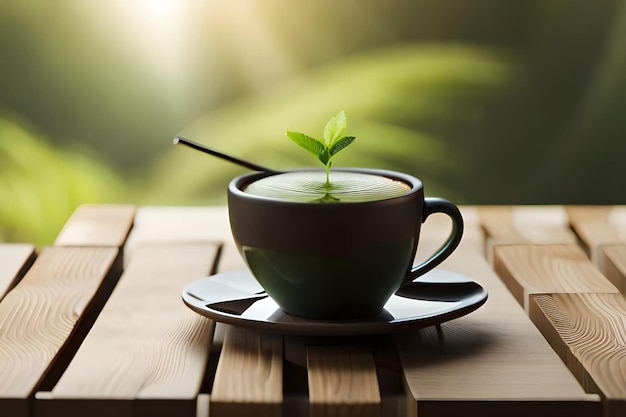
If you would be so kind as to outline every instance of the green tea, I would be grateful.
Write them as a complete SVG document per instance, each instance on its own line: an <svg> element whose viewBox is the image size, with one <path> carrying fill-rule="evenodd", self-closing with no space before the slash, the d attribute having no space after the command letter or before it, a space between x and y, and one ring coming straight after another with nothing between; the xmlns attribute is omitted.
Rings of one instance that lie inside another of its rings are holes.
<svg viewBox="0 0 626 417"><path fill-rule="evenodd" d="M244 191L251 194L266 197L295 202L318 202L322 203L343 202L361 202L387 199L403 195L411 189L410 185L402 181L384 176L352 172L338 171L332 171L330 184L326 184L326 174L322 171L296 171L269 176L253 182L246 187Z"/></svg>

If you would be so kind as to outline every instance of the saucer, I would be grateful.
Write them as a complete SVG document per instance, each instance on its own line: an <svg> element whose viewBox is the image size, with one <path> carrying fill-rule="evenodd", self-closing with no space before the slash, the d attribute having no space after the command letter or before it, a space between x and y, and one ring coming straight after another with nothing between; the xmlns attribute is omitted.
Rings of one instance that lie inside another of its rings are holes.
<svg viewBox="0 0 626 417"><path fill-rule="evenodd" d="M281 310L273 299L266 294L260 285L248 270L220 273L192 283L183 290L182 297L185 304L197 313L219 322L253 328L261 331L292 335L315 336L353 336L397 333L438 324L463 316L475 310L485 303L488 294L481 285L462 275L439 269L434 269L400 290L389 299L381 313L374 317L358 320L313 320L290 315Z"/></svg>

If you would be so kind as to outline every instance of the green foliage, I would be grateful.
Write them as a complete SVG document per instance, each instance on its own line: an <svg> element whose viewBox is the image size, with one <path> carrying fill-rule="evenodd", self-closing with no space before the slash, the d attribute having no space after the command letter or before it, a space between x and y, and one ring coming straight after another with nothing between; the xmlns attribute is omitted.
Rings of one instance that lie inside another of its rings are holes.
<svg viewBox="0 0 626 417"><path fill-rule="evenodd" d="M275 144L283 144L271 133L285 131L285 119L302 129L315 129L327 120L329 109L344 109L351 115L350 128L359 132L360 144L341 156L341 163L407 171L423 178L428 192L471 204L607 204L626 203L626 194L622 190L626 92L626 2L577 2L571 4L560 1L464 2L463 7L450 7L450 2L361 2L357 0L309 2L263 2L244 16L250 31L233 30L229 17L241 18L238 2L198 2L185 13L171 13L164 28L184 27L185 36L178 30L153 31L142 26L156 22L146 15L119 31L120 16L141 10L128 2L128 10L102 2L60 2L0 2L0 107L33 122L60 149L71 148L75 140L95 151L133 183L132 201L157 204L224 204L226 182L243 171L228 164L173 150L169 140L186 126L185 134L215 147L278 168L306 165L308 156ZM173 22L184 15L191 16L181 27ZM205 111L205 117L190 125L190 120ZM316 25L302 25L301 15Z"/></svg>
<svg viewBox="0 0 626 417"><path fill-rule="evenodd" d="M359 145L340 155L341 165L397 170L416 175L425 182L428 195L437 195L461 202L468 201L468 194L476 190L455 187L454 181L460 177L474 178L479 171L472 164L485 148L480 141L463 140L479 125L491 122L486 110L511 79L512 64L506 55L467 45L429 45L417 44L385 49L350 57L267 90L213 110L186 127L180 134L204 143L214 148L275 169L290 169L312 164L309 154L319 153L319 145L310 145L312 151L302 152L296 147L284 146L284 141L273 133L286 130L285 121L305 132L315 132L328 121L328 108L340 108L350 115L350 130L359 132ZM226 187L231 178L246 171L230 163L201 155L195 155L172 147L145 175L151 180L145 186L147 204L225 204ZM456 134L443 131L438 126L443 126Z"/></svg>
<svg viewBox="0 0 626 417"><path fill-rule="evenodd" d="M126 197L126 187L122 181L83 152L55 149L48 145L45 140L20 126L6 119L0 118L0 199L0 241L21 241L36 244L40 246L51 244L62 226L78 205L86 203L111 203L123 201Z"/></svg>
<svg viewBox="0 0 626 417"><path fill-rule="evenodd" d="M321 163L326 167L326 186L330 186L330 181L329 177L332 163L332 159L337 153L351 144L356 138L352 136L344 136L347 126L347 119L344 111L342 111L331 118L327 123L324 130L324 143L318 140L305 134L291 131L287 131L286 135L297 144L318 158Z"/></svg>

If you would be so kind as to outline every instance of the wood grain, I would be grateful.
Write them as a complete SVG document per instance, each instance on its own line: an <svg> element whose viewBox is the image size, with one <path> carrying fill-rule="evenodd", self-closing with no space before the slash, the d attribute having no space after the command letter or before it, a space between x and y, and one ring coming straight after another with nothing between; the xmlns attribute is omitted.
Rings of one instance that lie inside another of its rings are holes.
<svg viewBox="0 0 626 417"><path fill-rule="evenodd" d="M440 268L458 272L480 282L490 294L486 305L469 315L442 325L404 334L396 338L401 365L393 362L404 380L409 415L422 417L454 415L511 416L531 415L608 417L625 416L624 401L624 300L575 244L577 238L568 227L578 222L578 237L605 233L588 218L568 207L461 207L467 226L460 248ZM32 286L25 298L12 303L28 310L12 320L2 305L29 279L35 265L16 288L0 304L0 415L37 417L76 416L164 416L280 415L287 412L285 395L301 395L301 391L284 389L283 384L296 381L305 385L304 371L283 382L283 338L226 326L222 349L209 398L200 392L202 382L211 379L208 356L220 353L212 344L214 323L188 310L180 300L180 292L187 283L213 272L245 268L231 238L226 207L143 207L138 210L124 249L126 272L72 361L58 378L50 377L63 361L53 354L46 362L55 366L32 372L35 353L23 353L20 374L8 368L3 354L19 352L27 337L18 334L28 313L33 315L24 330L36 335L37 355L69 329L65 324L54 329L46 319L69 305L65 286L48 306L37 299L50 282L50 276ZM309 346L307 355L309 399L302 398L310 415L378 415L384 411L373 358L365 343L361 346ZM57 244L91 244L122 245L125 238L114 240L111 235L126 236L133 221L126 208L118 218L100 205L77 211L59 237ZM588 208L587 215L605 211L598 224L614 232L612 244L608 238L595 238L596 250L621 278L620 253L606 250L624 245L626 209L618 207ZM440 246L450 230L449 218L435 214L424 223L418 257L427 256ZM91 254L89 261L76 261L73 257L49 263L45 272L74 268L86 271L100 264ZM490 266L485 255L485 235L490 244L498 243L497 258L511 292ZM34 379L33 387L18 396L3 397L2 389L26 377ZM77 304L69 318L82 325L85 306ZM528 306L536 328L511 293L526 301L533 294ZM76 342L71 329L60 352L70 351L66 341ZM7 316L11 321L11 335L3 333ZM32 399L33 389L44 387ZM111 224L100 220L111 215ZM57 247L61 250L89 249ZM542 294L547 290L564 294ZM590 293L573 294L581 289ZM408 410L393 408L396 413Z"/></svg>
<svg viewBox="0 0 626 417"><path fill-rule="evenodd" d="M55 240L55 246L91 246L122 247L132 226L136 208L132 205L92 205L86 204L78 207L71 216L66 223Z"/></svg>
<svg viewBox="0 0 626 417"><path fill-rule="evenodd" d="M464 241L451 257L440 268L468 276L483 285L490 295L486 304L471 314L444 324L439 328L431 327L401 336L398 343L407 392L410 396L408 407L409 415L424 417L451 415L510 416L547 415L575 417L600 416L599 396L586 393L536 328L484 258L482 246L474 240ZM439 244L426 239L420 242L425 248Z"/></svg>
<svg viewBox="0 0 626 417"><path fill-rule="evenodd" d="M186 284L205 276L215 260L216 246L209 244L181 244L177 245L147 245L138 250L91 330L65 372L51 392L37 394L37 409L40 416L73 415L130 415L134 413L154 415L159 410L180 410L176 415L195 415L196 399L204 376L214 323L192 312L180 301L180 293Z"/></svg>
<svg viewBox="0 0 626 417"><path fill-rule="evenodd" d="M528 311L529 295L539 293L555 293L598 292L617 293L618 289L602 275L577 245L512 245L496 247L494 268L521 305Z"/></svg>
<svg viewBox="0 0 626 417"><path fill-rule="evenodd" d="M332 416L354 417L361 416L381 416L381 397L373 355L370 348L355 346L312 346L307 349L307 360L309 391L310 411L311 417Z"/></svg>
<svg viewBox="0 0 626 417"><path fill-rule="evenodd" d="M599 261L600 268L604 275L618 288L622 295L626 296L626 244L617 244L615 245L603 245L601 249L601 257Z"/></svg>
<svg viewBox="0 0 626 417"><path fill-rule="evenodd" d="M281 336L265 334L244 328L228 326L226 335L216 371L211 398L210 410L212 416L281 416L283 399L283 349Z"/></svg>
<svg viewBox="0 0 626 417"><path fill-rule="evenodd" d="M212 242L220 245L219 259L219 272L246 268L236 248L230 230L227 208L223 206L209 207L149 207L140 207L137 211L133 230L124 249L124 259L130 259L137 248L146 243L179 243ZM216 266L213 272L218 272L218 268Z"/></svg>
<svg viewBox="0 0 626 417"><path fill-rule="evenodd" d="M587 391L600 394L603 399L604 417L623 417L626 413L626 300L619 294L606 294L588 293L586 294L555 294L537 295L532 297L530 313L532 319Z"/></svg>
<svg viewBox="0 0 626 417"><path fill-rule="evenodd" d="M24 275L36 257L34 244L9 243L0 244L0 301L2 300L7 291L11 289Z"/></svg>
<svg viewBox="0 0 626 417"><path fill-rule="evenodd" d="M117 255L117 250L112 248L82 248L46 247L18 285L6 295L0 304L0 415L12 415L10 408L2 405L4 401L25 403L52 367L86 313L87 308L94 298L99 287L107 277Z"/></svg>

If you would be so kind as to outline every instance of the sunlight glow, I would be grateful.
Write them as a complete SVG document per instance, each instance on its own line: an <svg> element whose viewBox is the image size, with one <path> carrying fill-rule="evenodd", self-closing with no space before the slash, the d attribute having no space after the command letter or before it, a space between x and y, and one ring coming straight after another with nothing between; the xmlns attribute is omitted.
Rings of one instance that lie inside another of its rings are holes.
<svg viewBox="0 0 626 417"><path fill-rule="evenodd" d="M175 15L180 12L185 3L184 1L172 0L139 0L137 7L144 17L148 20L153 20L157 22L162 21L166 21L172 18L172 15Z"/></svg>
<svg viewBox="0 0 626 417"><path fill-rule="evenodd" d="M187 104L185 100L193 89L206 88L218 97L224 82L220 74L228 73L230 83L235 79L248 89L253 90L265 87L268 81L277 81L292 75L297 69L292 57L268 25L259 2L252 1L146 0L110 0L105 7L82 7L83 11L103 37L116 38L114 43L140 71L166 95L174 111L178 111Z"/></svg>
<svg viewBox="0 0 626 417"><path fill-rule="evenodd" d="M219 15L220 19L215 21L215 34L228 43L230 57L236 66L243 81L253 88L260 88L269 80L287 76L296 72L296 66L291 56L283 48L281 43L263 18L260 2L252 1L245 2L233 2L232 6L221 9Z"/></svg>
<svg viewBox="0 0 626 417"><path fill-rule="evenodd" d="M202 4L191 0L111 0L104 6L79 6L86 19L91 19L93 29L103 37L112 40L111 44L119 51L126 61L125 65L133 67L145 75L146 81L155 85L171 105L172 111L176 111L184 102L189 90L190 70L184 63L190 61L190 35L185 28L193 16L192 6Z"/></svg>

